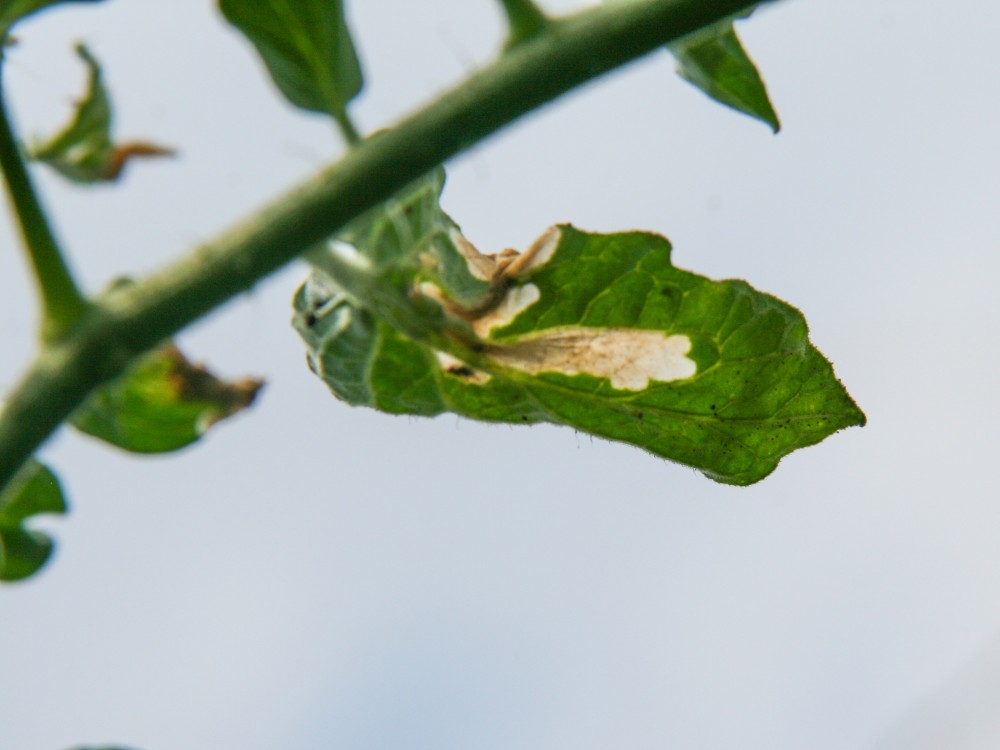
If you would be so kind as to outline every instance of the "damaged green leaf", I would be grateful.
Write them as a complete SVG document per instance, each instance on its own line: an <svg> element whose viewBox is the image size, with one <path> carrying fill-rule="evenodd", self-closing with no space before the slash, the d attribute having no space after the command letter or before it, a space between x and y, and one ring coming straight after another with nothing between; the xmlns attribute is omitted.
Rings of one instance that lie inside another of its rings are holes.
<svg viewBox="0 0 1000 750"><path fill-rule="evenodd" d="M43 514L65 514L67 507L59 482L53 472L39 462L32 460L25 465L14 479L0 494L0 581L17 581L31 576L43 567L53 552L53 542L46 534L26 528L23 523L32 517Z"/></svg>
<svg viewBox="0 0 1000 750"><path fill-rule="evenodd" d="M130 159L171 156L175 153L172 149L145 141L134 141L117 144L112 139L112 108L99 64L85 46L79 44L75 50L88 68L88 84L84 97L77 103L73 118L61 131L48 140L30 145L27 150L29 158L47 165L71 181L86 184L118 180Z"/></svg>
<svg viewBox="0 0 1000 750"><path fill-rule="evenodd" d="M413 186L379 214L367 216L368 232L351 231L350 237L377 280L387 266L409 273L409 298L415 303L437 302L447 322L437 333L404 331L370 295L358 295L335 272L317 271L296 295L294 324L307 344L309 365L341 400L394 413L430 416L449 411L475 419L514 423L553 422L642 447L657 455L697 468L719 482L743 485L762 480L790 451L813 444L845 426L864 424L864 416L836 378L828 361L809 342L806 324L799 310L740 281L713 281L671 266L668 240L651 233L590 234L566 225L552 228L523 253L480 254L461 236L423 184ZM465 274L486 286L480 295L470 297L460 273L457 284L440 269L448 263L465 266ZM448 231L425 231L432 226L449 227ZM431 238L449 237L436 247ZM418 243L405 248L404 236Z"/></svg>
<svg viewBox="0 0 1000 750"><path fill-rule="evenodd" d="M166 345L146 356L122 378L92 394L70 422L79 430L125 450L138 453L160 453L178 450L196 441L214 424L237 413L251 405L263 383L257 379L246 379L231 383L223 381L201 366L192 364L174 345Z"/></svg>

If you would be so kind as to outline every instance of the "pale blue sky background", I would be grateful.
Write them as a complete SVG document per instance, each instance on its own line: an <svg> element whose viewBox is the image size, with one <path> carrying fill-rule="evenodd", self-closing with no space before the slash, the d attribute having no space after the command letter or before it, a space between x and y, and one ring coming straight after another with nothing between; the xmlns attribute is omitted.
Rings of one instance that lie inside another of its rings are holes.
<svg viewBox="0 0 1000 750"><path fill-rule="evenodd" d="M42 453L63 478L74 512L47 523L60 547L44 576L0 591L0 750L62 750L78 743L116 742L147 750L574 748L797 750L963 750L1000 744L1000 495L996 488L1000 363L997 300L1000 175L1000 5L986 0L786 0L764 9L740 29L765 75L785 128L780 135L713 104L675 77L667 54L655 55L550 106L451 164L445 205L483 251L524 247L550 224L567 221L589 230L651 229L672 238L677 265L714 277L740 277L803 308L816 342L868 414L871 423L787 458L772 477L750 489L725 487L639 451L558 429L482 426L448 416L433 420L394 418L336 403L305 368L303 348L288 324L291 296L305 269L292 267L183 336L185 349L227 375L258 374L270 381L257 407L180 456L136 460L67 431ZM333 158L340 147L329 125L282 104L246 44L221 23L210 2L120 1L52 12L23 27L5 70L8 94L24 134L50 132L61 123L84 75L69 47L82 38L105 64L121 137L154 139L180 148L180 159L137 165L115 188L69 189L42 172L38 177L81 277L96 291L118 274L144 274L223 228ZM501 42L501 18L490 0L348 2L368 79L356 116L366 130L383 127L490 58ZM0 387L9 388L31 351L35 311L6 213L0 219Z"/></svg>

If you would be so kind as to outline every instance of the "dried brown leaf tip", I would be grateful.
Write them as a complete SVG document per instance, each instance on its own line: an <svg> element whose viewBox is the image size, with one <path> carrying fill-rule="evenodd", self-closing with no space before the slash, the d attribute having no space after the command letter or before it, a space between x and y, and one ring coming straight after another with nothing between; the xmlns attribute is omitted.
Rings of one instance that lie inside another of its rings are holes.
<svg viewBox="0 0 1000 750"><path fill-rule="evenodd" d="M214 407L218 413L208 420L207 427L250 406L265 383L260 379L249 378L231 382L221 380L201 364L192 364L176 346L170 345L164 348L163 354L171 360L171 370L169 376L171 387L182 401L207 403Z"/></svg>
<svg viewBox="0 0 1000 750"><path fill-rule="evenodd" d="M119 178L128 162L133 159L172 157L176 155L176 149L144 141L134 141L115 146L108 155L101 178L106 181L113 181Z"/></svg>

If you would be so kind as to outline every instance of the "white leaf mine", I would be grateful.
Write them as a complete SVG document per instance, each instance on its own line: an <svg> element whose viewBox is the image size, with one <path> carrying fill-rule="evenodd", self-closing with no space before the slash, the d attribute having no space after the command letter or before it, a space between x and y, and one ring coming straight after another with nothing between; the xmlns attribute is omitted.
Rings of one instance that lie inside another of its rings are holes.
<svg viewBox="0 0 1000 750"><path fill-rule="evenodd" d="M511 344L500 345L490 348L489 356L501 364L533 374L544 372L556 372L568 375L586 374L607 379L615 389L636 391L646 389L651 381L666 382L690 378L697 373L697 364L687 356L691 348L690 337L679 334L669 335L659 331L625 328L591 328L569 327L550 330L527 336Z"/></svg>
<svg viewBox="0 0 1000 750"><path fill-rule="evenodd" d="M540 299L541 295L538 287L531 283L510 288L499 303L486 312L470 322L473 329L479 338L487 338L493 329L509 325L518 315Z"/></svg>

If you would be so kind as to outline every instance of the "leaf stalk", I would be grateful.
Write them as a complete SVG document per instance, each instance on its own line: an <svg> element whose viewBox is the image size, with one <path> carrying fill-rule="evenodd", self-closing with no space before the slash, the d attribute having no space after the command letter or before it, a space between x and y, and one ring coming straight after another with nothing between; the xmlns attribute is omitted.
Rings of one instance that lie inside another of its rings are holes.
<svg viewBox="0 0 1000 750"><path fill-rule="evenodd" d="M341 112L334 112L334 118L343 137L348 146L353 147L357 145L362 141L362 137L345 110Z"/></svg>

